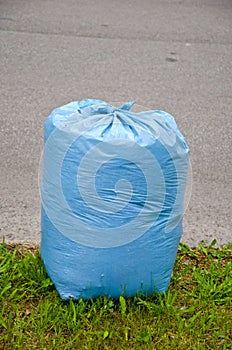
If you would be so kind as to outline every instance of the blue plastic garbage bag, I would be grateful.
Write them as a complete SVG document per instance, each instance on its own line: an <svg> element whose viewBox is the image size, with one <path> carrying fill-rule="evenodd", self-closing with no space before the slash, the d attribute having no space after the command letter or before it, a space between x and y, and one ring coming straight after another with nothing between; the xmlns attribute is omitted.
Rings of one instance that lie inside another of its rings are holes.
<svg viewBox="0 0 232 350"><path fill-rule="evenodd" d="M184 211L184 197L188 167L189 149L172 116L165 112L157 110L135 113L130 110L134 103L128 103L118 108L99 100L86 99L79 102L73 102L54 110L44 123L44 146L43 175L41 187L42 206L41 215L41 255L48 273L62 298L93 298L103 295L110 297L117 297L121 295L134 296L137 292L148 295L155 291L161 293L167 290L170 280L182 231L182 219Z"/></svg>

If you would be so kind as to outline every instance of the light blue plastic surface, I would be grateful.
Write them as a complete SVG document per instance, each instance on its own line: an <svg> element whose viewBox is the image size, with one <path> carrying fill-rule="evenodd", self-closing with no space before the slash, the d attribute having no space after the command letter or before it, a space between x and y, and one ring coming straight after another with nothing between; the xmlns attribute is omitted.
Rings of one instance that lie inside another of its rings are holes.
<svg viewBox="0 0 232 350"><path fill-rule="evenodd" d="M172 116L162 111L149 111L138 113L131 112L132 102L116 108L102 101L88 99L78 102L73 102L54 110L44 123L44 152L43 175L41 190L42 201L41 242L41 255L48 273L62 298L94 298L101 295L116 297L121 295L132 296L138 292L148 295L155 291L161 293L167 290L170 280L178 246L182 233L182 219L184 211L184 197L188 168L189 149Z"/></svg>

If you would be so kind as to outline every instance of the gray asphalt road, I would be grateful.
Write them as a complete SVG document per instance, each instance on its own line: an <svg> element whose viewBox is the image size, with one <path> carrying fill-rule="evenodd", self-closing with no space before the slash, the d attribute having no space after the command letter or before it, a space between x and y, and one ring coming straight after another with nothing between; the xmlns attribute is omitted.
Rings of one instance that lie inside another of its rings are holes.
<svg viewBox="0 0 232 350"><path fill-rule="evenodd" d="M1 196L0 211L0 238L4 236L9 241L40 241L40 200L37 179L39 160L43 145L43 122L52 109L73 100L79 100L87 97L120 102L132 101L153 109L161 109L173 114L190 147L193 172L193 186L191 200L185 217L183 241L193 245L202 240L210 241L215 237L221 244L232 240L231 230L232 166L231 158L232 142L231 124L232 113L232 2L228 0L119 0L87 1L63 0L13 0L0 2L0 89L1 121L0 126L1 152L0 192Z"/></svg>

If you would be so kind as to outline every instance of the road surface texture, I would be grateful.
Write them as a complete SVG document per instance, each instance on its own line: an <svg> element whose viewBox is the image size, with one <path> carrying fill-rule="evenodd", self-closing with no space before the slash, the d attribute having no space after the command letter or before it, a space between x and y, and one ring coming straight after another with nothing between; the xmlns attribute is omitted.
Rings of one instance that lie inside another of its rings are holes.
<svg viewBox="0 0 232 350"><path fill-rule="evenodd" d="M148 108L166 110L174 116L190 147L193 179L192 196L185 216L183 241L196 246L202 239L211 242L215 237L219 244L232 241L231 227L232 177L232 9L232 0L98 0L79 1L75 0L0 0L0 7L0 107L1 170L0 175L0 240L4 236L7 241L40 241L40 199L37 179L38 175L39 161L43 146L43 122L53 109L74 100L89 98L123 102L133 101Z"/></svg>

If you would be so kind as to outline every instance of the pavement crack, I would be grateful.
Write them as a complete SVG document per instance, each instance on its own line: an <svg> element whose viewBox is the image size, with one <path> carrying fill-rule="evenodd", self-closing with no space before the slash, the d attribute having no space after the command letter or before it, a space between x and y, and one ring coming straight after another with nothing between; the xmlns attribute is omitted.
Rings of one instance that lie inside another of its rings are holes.
<svg viewBox="0 0 232 350"><path fill-rule="evenodd" d="M189 45L194 44L225 45L232 45L232 42L224 41L225 42L212 41L207 39L203 40L189 40L191 39L182 40L174 39L176 38L170 39L158 38L156 34L154 34L154 37L126 37L118 35L119 36L113 36L102 34L92 35L94 34L82 33L67 32L63 33L59 32L38 31L34 31L7 29L0 28L0 32L16 33L23 34L33 35L56 36L60 36L74 38L98 39L107 40L119 40L132 41L155 42L180 43L184 44L188 43Z"/></svg>

